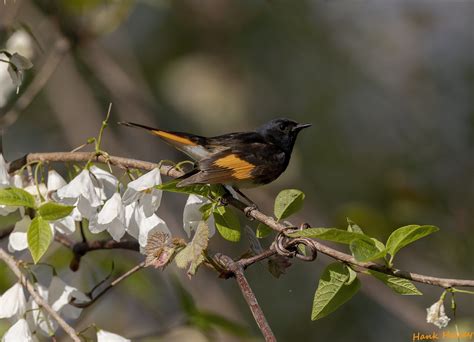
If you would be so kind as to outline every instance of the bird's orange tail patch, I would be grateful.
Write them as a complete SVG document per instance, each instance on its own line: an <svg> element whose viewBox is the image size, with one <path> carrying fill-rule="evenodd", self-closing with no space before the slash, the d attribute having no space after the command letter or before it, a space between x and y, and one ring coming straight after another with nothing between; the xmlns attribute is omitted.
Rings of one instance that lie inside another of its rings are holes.
<svg viewBox="0 0 474 342"><path fill-rule="evenodd" d="M174 134L169 132L158 130L153 130L152 133L166 140L174 141L175 142L180 144L192 146L196 146L197 144L189 139L185 137Z"/></svg>

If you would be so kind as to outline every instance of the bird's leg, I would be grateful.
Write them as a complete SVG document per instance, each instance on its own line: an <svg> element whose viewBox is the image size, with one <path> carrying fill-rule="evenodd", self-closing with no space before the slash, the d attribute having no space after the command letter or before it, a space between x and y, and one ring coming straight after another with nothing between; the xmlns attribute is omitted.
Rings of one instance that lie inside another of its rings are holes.
<svg viewBox="0 0 474 342"><path fill-rule="evenodd" d="M248 207L244 209L244 212L247 217L252 218L249 216L252 210L258 210L258 206L248 197L237 188L235 187L231 187L232 190L240 196L247 201Z"/></svg>

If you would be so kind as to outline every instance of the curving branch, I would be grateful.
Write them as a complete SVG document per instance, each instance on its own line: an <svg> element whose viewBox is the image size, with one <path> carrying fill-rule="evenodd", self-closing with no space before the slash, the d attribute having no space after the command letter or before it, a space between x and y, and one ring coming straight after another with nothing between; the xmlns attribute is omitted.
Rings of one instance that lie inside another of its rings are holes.
<svg viewBox="0 0 474 342"><path fill-rule="evenodd" d="M51 153L31 153L17 160L13 161L9 164L9 172L13 172L18 170L22 167L27 164L38 162L87 162L90 160L101 163L107 163L123 169L139 169L149 171L159 166L162 174L174 177L178 177L182 175L180 171L171 166L132 159L101 154L93 152L53 152ZM357 266L364 269L368 269L429 285L439 286L444 288L457 287L474 287L474 280L442 278L424 275L387 267L383 265L372 262L360 262L356 260L350 255L339 251L317 241L313 239L304 239L308 244L313 246L317 251L327 255L337 260ZM278 222L272 217L260 212L257 208L249 207L237 199L230 197L227 199L229 204L246 214L250 218L254 219L281 233L289 227ZM268 258L277 252L270 249L257 256L241 260L242 267L245 268L253 263Z"/></svg>
<svg viewBox="0 0 474 342"><path fill-rule="evenodd" d="M26 277L22 272L18 265L18 261L4 250L0 247L0 259L4 261L7 266L15 275L19 280L25 287L39 307L42 307L50 315L74 342L79 342L81 341L76 332L64 319L60 317L58 313L52 309L52 308L36 291L33 285Z"/></svg>
<svg viewBox="0 0 474 342"><path fill-rule="evenodd" d="M256 298L244 274L244 269L240 263L234 261L229 257L218 253L215 257L225 268L228 271L232 273L235 277L238 285L251 311L256 322L264 337L266 342L275 342L276 339Z"/></svg>

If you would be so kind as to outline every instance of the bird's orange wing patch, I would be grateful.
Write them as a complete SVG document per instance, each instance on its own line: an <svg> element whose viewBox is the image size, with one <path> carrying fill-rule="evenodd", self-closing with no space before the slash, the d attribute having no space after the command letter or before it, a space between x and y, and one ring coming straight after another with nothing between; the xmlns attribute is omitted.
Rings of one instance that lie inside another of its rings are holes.
<svg viewBox="0 0 474 342"><path fill-rule="evenodd" d="M174 142L179 144L192 146L196 146L197 144L189 139L183 136L176 134L160 130L152 130L152 133L162 138L171 142Z"/></svg>
<svg viewBox="0 0 474 342"><path fill-rule="evenodd" d="M234 154L230 154L226 156L218 159L213 162L213 165L223 168L231 170L231 176L236 179L241 180L251 179L251 174L255 167L255 165L238 157L238 156Z"/></svg>

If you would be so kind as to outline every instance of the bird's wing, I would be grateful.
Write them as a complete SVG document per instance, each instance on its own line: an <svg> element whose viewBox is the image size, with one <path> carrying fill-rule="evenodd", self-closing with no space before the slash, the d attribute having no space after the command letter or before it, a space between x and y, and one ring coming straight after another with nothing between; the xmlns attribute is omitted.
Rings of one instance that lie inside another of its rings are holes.
<svg viewBox="0 0 474 342"><path fill-rule="evenodd" d="M280 158L283 158L284 153L279 149L273 145L258 143L247 143L245 146L230 148L214 155L199 162L198 172L182 180L177 186L184 186L194 184L247 184L249 186L256 181L255 176L259 177L267 172L270 173L276 172L271 169L279 169L280 163ZM277 164L272 163L271 160L275 160Z"/></svg>

